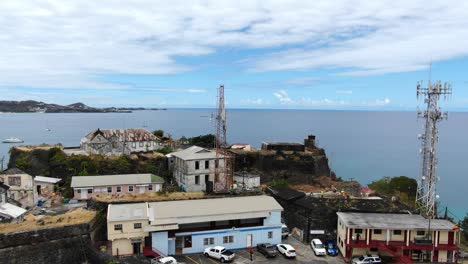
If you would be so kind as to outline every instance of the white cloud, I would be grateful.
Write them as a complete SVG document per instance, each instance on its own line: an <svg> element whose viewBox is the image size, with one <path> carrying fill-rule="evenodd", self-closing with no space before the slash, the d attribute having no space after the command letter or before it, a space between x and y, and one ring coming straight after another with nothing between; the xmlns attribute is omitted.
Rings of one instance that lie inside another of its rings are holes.
<svg viewBox="0 0 468 264"><path fill-rule="evenodd" d="M280 90L280 91L273 93L276 98L280 101L280 104L292 104L294 103L291 98L290 98L285 90Z"/></svg>
<svg viewBox="0 0 468 264"><path fill-rule="evenodd" d="M351 94L354 92L351 90L336 90L336 93L339 94Z"/></svg>
<svg viewBox="0 0 468 264"><path fill-rule="evenodd" d="M362 101L340 100L335 100L326 98L322 99L315 99L304 97L298 99L294 99L290 98L286 91L282 90L274 93L274 95L279 101L281 103L279 104L291 106L312 107L377 107L386 106L391 104L391 100L388 98L372 100L373 101Z"/></svg>
<svg viewBox="0 0 468 264"><path fill-rule="evenodd" d="M171 1L143 0L120 2L110 0L90 1L73 0L67 1L58 0L42 1L17 0L0 2L0 62L0 85L9 87L20 86L50 88L74 88L121 89L123 84L115 84L101 77L108 74L173 74L192 70L192 66L181 64L175 59L181 56L200 56L216 53L218 49L235 48L260 50L262 55L257 55L247 67L259 71L308 69L322 67L342 68L340 74L353 75L379 74L389 72L409 71L426 67L430 60L435 62L468 55L468 20L466 16L468 1L385 0L381 1L283 1L276 0L264 1L187 1L177 0ZM269 53L263 48L273 48L281 52Z"/></svg>
<svg viewBox="0 0 468 264"><path fill-rule="evenodd" d="M257 99L244 99L240 101L240 105L252 106L256 106L267 105L270 103L260 98Z"/></svg>

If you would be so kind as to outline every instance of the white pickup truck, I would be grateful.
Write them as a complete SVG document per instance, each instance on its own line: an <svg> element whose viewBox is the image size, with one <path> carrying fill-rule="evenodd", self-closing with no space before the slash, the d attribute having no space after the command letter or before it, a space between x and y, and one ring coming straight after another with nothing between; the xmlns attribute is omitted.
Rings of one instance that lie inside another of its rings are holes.
<svg viewBox="0 0 468 264"><path fill-rule="evenodd" d="M223 263L227 261L231 261L235 257L235 253L226 249L225 247L220 246L216 246L214 247L209 247L204 250L204 255L207 257L209 257L220 260Z"/></svg>

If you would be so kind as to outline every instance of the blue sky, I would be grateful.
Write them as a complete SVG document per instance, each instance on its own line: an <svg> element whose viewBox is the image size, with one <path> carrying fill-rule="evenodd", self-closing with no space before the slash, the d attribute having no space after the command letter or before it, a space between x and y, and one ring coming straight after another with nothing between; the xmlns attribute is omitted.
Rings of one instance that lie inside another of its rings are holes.
<svg viewBox="0 0 468 264"><path fill-rule="evenodd" d="M343 1L173 1L134 1L125 4L120 1L60 1L34 2L26 1L1 1L0 6L0 100L39 100L52 103L68 104L80 101L92 106L210 107L215 105L217 86L225 84L227 105L231 108L262 108L392 110L414 110L418 104L415 94L416 81L428 81L429 66L432 61L432 80L451 81L454 91L453 97L442 105L448 110L468 111L468 20L466 14L468 3L463 1Z"/></svg>

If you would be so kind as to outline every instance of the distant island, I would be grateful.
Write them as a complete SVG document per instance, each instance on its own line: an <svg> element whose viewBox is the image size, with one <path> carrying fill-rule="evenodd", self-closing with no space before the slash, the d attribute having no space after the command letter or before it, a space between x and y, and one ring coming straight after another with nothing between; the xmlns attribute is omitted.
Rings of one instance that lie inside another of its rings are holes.
<svg viewBox="0 0 468 264"><path fill-rule="evenodd" d="M80 102L64 106L56 104L51 104L30 100L25 101L0 101L0 112L17 113L131 113L132 111L149 110L168 110L165 108L155 108L133 107L117 107L97 108L88 106Z"/></svg>

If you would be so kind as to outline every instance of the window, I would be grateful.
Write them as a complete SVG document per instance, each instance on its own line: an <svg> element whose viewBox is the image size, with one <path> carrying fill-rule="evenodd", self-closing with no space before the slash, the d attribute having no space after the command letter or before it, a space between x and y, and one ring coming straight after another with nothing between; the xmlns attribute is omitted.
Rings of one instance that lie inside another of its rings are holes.
<svg viewBox="0 0 468 264"><path fill-rule="evenodd" d="M92 189L87 189L87 193L89 194L92 194Z"/></svg>
<svg viewBox="0 0 468 264"><path fill-rule="evenodd" d="M400 230L393 230L393 235L401 235L402 233L402 231Z"/></svg>
<svg viewBox="0 0 468 264"><path fill-rule="evenodd" d="M273 237L273 231L269 231L268 234L268 239L272 239Z"/></svg>
<svg viewBox="0 0 468 264"><path fill-rule="evenodd" d="M143 142L139 142L139 146L142 147L144 146L144 143Z"/></svg>
<svg viewBox="0 0 468 264"><path fill-rule="evenodd" d="M380 229L374 229L373 232L375 234L382 234L382 230Z"/></svg>
<svg viewBox="0 0 468 264"><path fill-rule="evenodd" d="M184 236L184 248L191 248L192 246L192 237L190 236Z"/></svg>
<svg viewBox="0 0 468 264"><path fill-rule="evenodd" d="M151 183L148 187L148 190L151 191L153 190L153 186Z"/></svg>
<svg viewBox="0 0 468 264"><path fill-rule="evenodd" d="M200 184L200 177L201 176L197 175L195 177L195 184L198 185Z"/></svg>
<svg viewBox="0 0 468 264"><path fill-rule="evenodd" d="M116 189L117 192L121 192L121 186L117 186Z"/></svg>
<svg viewBox="0 0 468 264"><path fill-rule="evenodd" d="M203 241L205 246L212 245L214 245L214 238L212 237L210 238L204 238L204 239Z"/></svg>
<svg viewBox="0 0 468 264"><path fill-rule="evenodd" d="M234 243L234 237L232 236L224 236L223 239L223 243L225 244L230 243Z"/></svg>
<svg viewBox="0 0 468 264"><path fill-rule="evenodd" d="M425 231L418 231L416 232L417 236L424 236L425 235Z"/></svg>
<svg viewBox="0 0 468 264"><path fill-rule="evenodd" d="M81 189L78 189L77 192L79 195L81 193Z"/></svg>
<svg viewBox="0 0 468 264"><path fill-rule="evenodd" d="M131 192L133 192L134 188L134 186L133 185L129 185L128 187L128 191Z"/></svg>
<svg viewBox="0 0 468 264"><path fill-rule="evenodd" d="M122 224L118 224L114 225L114 230L116 231L120 230L121 232L123 229Z"/></svg>
<svg viewBox="0 0 468 264"><path fill-rule="evenodd" d="M140 223L134 223L134 229L141 229L142 228L142 224Z"/></svg>
<svg viewBox="0 0 468 264"><path fill-rule="evenodd" d="M9 177L8 180L8 185L13 186L21 186L21 177Z"/></svg>
<svg viewBox="0 0 468 264"><path fill-rule="evenodd" d="M133 141L131 145L133 149L134 148L136 147L136 143L134 142Z"/></svg>
<svg viewBox="0 0 468 264"><path fill-rule="evenodd" d="M207 173L205 176L205 185L209 180L209 176Z"/></svg>
<svg viewBox="0 0 468 264"><path fill-rule="evenodd" d="M107 192L110 193L112 192L112 187L107 187Z"/></svg>
<svg viewBox="0 0 468 264"><path fill-rule="evenodd" d="M215 162L215 168L218 168L219 164L219 160L216 159Z"/></svg>
<svg viewBox="0 0 468 264"><path fill-rule="evenodd" d="M195 170L198 170L200 166L198 165L200 165L199 162L200 161L195 161Z"/></svg>
<svg viewBox="0 0 468 264"><path fill-rule="evenodd" d="M358 234L362 234L362 229L355 229L355 233Z"/></svg>
<svg viewBox="0 0 468 264"><path fill-rule="evenodd" d="M206 160L205 163L205 169L208 169L209 167L209 160Z"/></svg>

